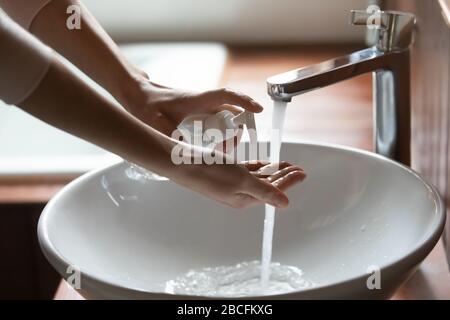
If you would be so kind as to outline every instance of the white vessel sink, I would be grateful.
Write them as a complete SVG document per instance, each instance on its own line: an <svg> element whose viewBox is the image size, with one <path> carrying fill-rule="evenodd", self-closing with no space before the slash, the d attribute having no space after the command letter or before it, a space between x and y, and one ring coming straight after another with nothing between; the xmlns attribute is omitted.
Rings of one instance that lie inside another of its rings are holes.
<svg viewBox="0 0 450 320"><path fill-rule="evenodd" d="M21 178L32 176L44 177L73 175L77 176L93 169L110 164L120 162L120 158L102 149L48 125L27 114L19 109L6 105L0 100L0 178ZM223 70L227 55L226 49L223 45L211 43L176 43L170 44L155 43L145 44L126 45L121 48L125 55L150 75L153 81L170 86L193 90L205 90L214 88L218 86ZM103 89L73 66L68 65L95 88L112 99Z"/></svg>
<svg viewBox="0 0 450 320"><path fill-rule="evenodd" d="M164 283L192 269L222 265L234 265L240 262L260 259L264 206L256 207L240 212L209 200L169 181L133 180L127 176L127 165L117 164L102 170L86 174L63 189L46 207L39 221L38 234L43 251L52 265L66 278L72 274L66 272L69 265L74 265L81 270L81 294L87 298L136 298L141 299L186 298L164 293ZM308 174L308 178L289 192L291 202L290 207L277 214L274 238L274 261L299 267L304 271L306 279L316 283L314 288L271 297L292 299L365 298L388 298L401 286L436 244L442 232L445 220L443 204L435 189L410 169L375 154L336 146L301 143L284 143L281 158L302 165ZM380 268L381 289L369 290L367 286L368 272L373 265Z"/></svg>

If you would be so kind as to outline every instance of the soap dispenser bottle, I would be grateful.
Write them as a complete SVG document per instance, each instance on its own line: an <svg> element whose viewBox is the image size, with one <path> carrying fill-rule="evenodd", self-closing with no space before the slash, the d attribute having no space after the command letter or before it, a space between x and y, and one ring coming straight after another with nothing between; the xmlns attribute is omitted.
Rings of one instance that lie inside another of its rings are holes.
<svg viewBox="0 0 450 320"><path fill-rule="evenodd" d="M248 111L244 111L237 115L228 110L223 110L214 114L207 114L195 115L187 117L178 125L178 129L182 136L185 142L198 146L228 152L232 151L239 143L242 137L244 124L251 139L256 139L256 128L254 114Z"/></svg>

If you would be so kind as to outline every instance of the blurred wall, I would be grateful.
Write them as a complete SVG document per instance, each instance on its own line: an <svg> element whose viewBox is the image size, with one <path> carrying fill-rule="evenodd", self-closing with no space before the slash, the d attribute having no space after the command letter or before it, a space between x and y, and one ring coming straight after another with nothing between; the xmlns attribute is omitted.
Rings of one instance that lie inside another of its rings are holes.
<svg viewBox="0 0 450 320"><path fill-rule="evenodd" d="M222 41L230 43L345 43L360 42L363 38L364 32L363 28L351 27L348 22L350 9L366 9L369 0L227 0L221 1L215 0L82 0L115 39L124 41L145 40L171 41L176 40L203 40Z"/></svg>

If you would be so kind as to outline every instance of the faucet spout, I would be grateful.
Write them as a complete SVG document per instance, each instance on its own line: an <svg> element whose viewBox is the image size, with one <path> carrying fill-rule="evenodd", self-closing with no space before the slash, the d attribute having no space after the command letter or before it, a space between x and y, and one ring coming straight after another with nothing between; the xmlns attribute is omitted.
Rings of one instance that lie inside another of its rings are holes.
<svg viewBox="0 0 450 320"><path fill-rule="evenodd" d="M351 15L351 24L356 25L365 25L371 30L376 31L378 40L375 46L341 57L333 59L314 65L275 75L267 79L267 90L272 99L289 102L293 97L309 91L337 83L369 72L373 74L374 135L374 151L380 154L409 166L411 161L410 70L410 53L409 48L413 38L413 29L415 22L415 16L409 13L393 11L378 11L369 13L364 11L352 10Z"/></svg>
<svg viewBox="0 0 450 320"><path fill-rule="evenodd" d="M410 66L409 49L389 52L380 51L377 47L372 47L341 57L333 59L314 65L290 71L267 78L267 91L273 100L290 101L294 97L303 93L337 83L367 73L373 73L374 107L374 151L382 155L403 163L410 166L410 128L411 124L410 111Z"/></svg>
<svg viewBox="0 0 450 320"><path fill-rule="evenodd" d="M291 101L292 97L302 94L306 92L334 84L365 73L383 69L389 68L389 55L377 50L376 48L369 48L344 56L336 58L313 65L293 70L272 76L267 79L267 90L269 95L275 100Z"/></svg>

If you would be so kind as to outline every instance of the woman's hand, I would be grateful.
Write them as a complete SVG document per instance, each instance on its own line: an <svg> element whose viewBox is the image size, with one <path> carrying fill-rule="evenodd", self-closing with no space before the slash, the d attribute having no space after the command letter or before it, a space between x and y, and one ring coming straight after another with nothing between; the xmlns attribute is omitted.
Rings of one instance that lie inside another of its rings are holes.
<svg viewBox="0 0 450 320"><path fill-rule="evenodd" d="M202 164L180 165L180 170L177 170L171 179L180 184L188 187L208 197L236 208L244 208L253 205L267 203L279 208L284 208L290 203L284 192L290 187L304 180L306 176L303 170L299 167L286 162L278 164L271 164L259 161L260 162L246 162L239 164L216 164L210 165Z"/></svg>
<svg viewBox="0 0 450 320"><path fill-rule="evenodd" d="M246 95L226 89L220 89L199 93L191 92L170 88L155 84L146 79L142 78L135 81L130 90L126 90L120 101L126 109L140 120L166 135L170 136L182 120L188 116L197 114L214 113L226 109L238 114L241 110L235 106L257 113L263 110L262 106Z"/></svg>

